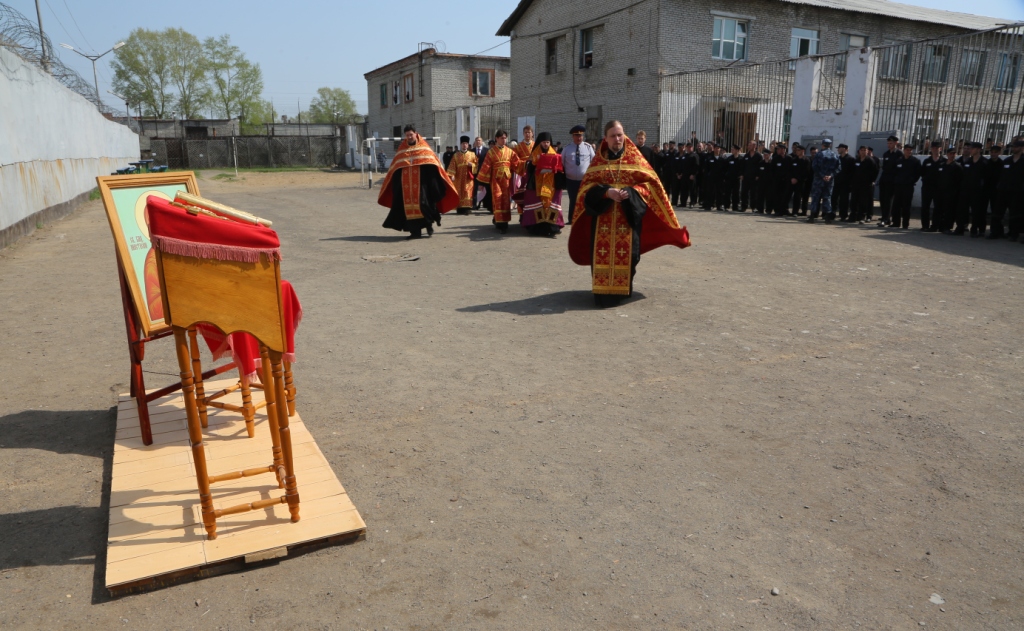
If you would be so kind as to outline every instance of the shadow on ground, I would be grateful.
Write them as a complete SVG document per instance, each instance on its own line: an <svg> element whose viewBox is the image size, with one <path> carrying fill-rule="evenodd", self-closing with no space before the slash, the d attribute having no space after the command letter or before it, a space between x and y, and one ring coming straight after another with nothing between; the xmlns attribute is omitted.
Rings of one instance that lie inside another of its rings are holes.
<svg viewBox="0 0 1024 631"><path fill-rule="evenodd" d="M102 459L102 482L101 503L99 507L63 506L44 509L0 514L0 571L37 566L94 565L92 603L100 602L110 599L104 583L106 559L106 539L110 497L114 437L116 426L116 407L105 410L58 411L30 410L0 417L0 447L7 449L39 449L61 454L72 453Z"/></svg>
<svg viewBox="0 0 1024 631"><path fill-rule="evenodd" d="M525 316L562 314L567 312L596 310L593 292L581 290L559 292L512 301L491 303L460 308L456 311L468 313L491 312L501 312ZM620 306L646 299L643 293L634 291L632 297L623 300L619 305Z"/></svg>

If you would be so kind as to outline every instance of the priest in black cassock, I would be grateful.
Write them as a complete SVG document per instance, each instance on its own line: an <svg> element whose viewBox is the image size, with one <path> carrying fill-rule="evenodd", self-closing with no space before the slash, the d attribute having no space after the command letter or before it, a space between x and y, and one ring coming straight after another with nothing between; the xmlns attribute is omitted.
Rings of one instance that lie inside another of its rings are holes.
<svg viewBox="0 0 1024 631"><path fill-rule="evenodd" d="M404 129L404 139L392 162L391 167L382 185L378 198L378 204L391 209L382 227L411 233L408 239L422 238L422 229L427 229L428 236L432 235L434 222L440 227L441 215L457 207L459 202L459 196L451 180L432 149L421 136L417 134L414 126L408 124Z"/></svg>

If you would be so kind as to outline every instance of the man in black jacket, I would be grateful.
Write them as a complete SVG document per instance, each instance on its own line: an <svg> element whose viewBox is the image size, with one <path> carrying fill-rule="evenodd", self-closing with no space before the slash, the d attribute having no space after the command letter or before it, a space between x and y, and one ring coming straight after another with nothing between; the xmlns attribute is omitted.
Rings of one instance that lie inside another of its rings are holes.
<svg viewBox="0 0 1024 631"><path fill-rule="evenodd" d="M840 159L840 170L833 179L834 183L832 198L832 206L834 211L838 212L840 221L846 221L849 217L851 187L850 186L852 174L856 160L848 151L848 144L839 144L836 149Z"/></svg>
<svg viewBox="0 0 1024 631"><path fill-rule="evenodd" d="M743 169L740 199L740 211L745 213L747 209L756 210L756 202L757 180L763 163L763 159L757 148L757 143L751 140L747 145L747 150L743 157Z"/></svg>
<svg viewBox="0 0 1024 631"><path fill-rule="evenodd" d="M991 233L988 239L998 239L1003 237L1003 217L1009 210L1009 223L1007 235L1011 240L1018 240L1024 227L1024 140L1016 140L1011 145L1011 155L1000 163L1001 171L996 187L991 224Z"/></svg>
<svg viewBox="0 0 1024 631"><path fill-rule="evenodd" d="M754 198L752 204L753 212L760 214L764 214L769 203L767 198L770 187L770 169L771 153L765 148L759 154L758 169L755 177Z"/></svg>
<svg viewBox="0 0 1024 631"><path fill-rule="evenodd" d="M730 210L740 212L740 190L744 172L744 158L740 155L740 146L734 143L731 147L731 153L723 158L722 197L719 201L720 210Z"/></svg>
<svg viewBox="0 0 1024 631"><path fill-rule="evenodd" d="M897 166L897 172L895 180L896 192L892 221L892 227L908 229L910 224L911 209L916 183L920 179L922 166L921 162L913 153L914 147L909 144L903 147L903 159Z"/></svg>
<svg viewBox="0 0 1024 631"><path fill-rule="evenodd" d="M792 211L789 215L806 215L809 191L805 191L808 182L812 175L810 161L805 155L805 149L800 145L794 142L792 154L790 156L790 174L792 197Z"/></svg>
<svg viewBox="0 0 1024 631"><path fill-rule="evenodd" d="M879 170L877 162L870 156L866 145L858 148L858 155L853 164L850 183L851 189L851 210L848 222L869 223L873 212L875 181L878 175Z"/></svg>
<svg viewBox="0 0 1024 631"><path fill-rule="evenodd" d="M892 216L896 190L895 186L896 176L898 172L898 164L903 160L903 152L898 149L899 138L893 135L888 137L887 142L888 150L883 154L881 162L881 177L879 181L880 216L879 226L888 226L894 223Z"/></svg>
<svg viewBox="0 0 1024 631"><path fill-rule="evenodd" d="M642 130L637 132L636 139L636 145L640 152L654 171L657 173L659 172L659 158L657 150L646 144L647 137L645 131Z"/></svg>
<svg viewBox="0 0 1024 631"><path fill-rule="evenodd" d="M688 206L691 198L695 200L696 196L694 189L700 162L690 143L686 143L681 154L676 159L674 164L675 184L676 188L673 192L673 206Z"/></svg>
<svg viewBox="0 0 1024 631"><path fill-rule="evenodd" d="M784 216L789 214L788 206L791 194L792 161L786 150L786 145L780 142L776 147L768 166L768 190L766 194L768 201L767 213L773 213L777 216Z"/></svg>
<svg viewBox="0 0 1024 631"><path fill-rule="evenodd" d="M987 222L986 212L988 207L985 198L985 175L989 167L987 159L982 155L983 149L983 144L979 142L968 142L965 147L965 154L962 162L963 170L954 234L964 234L966 226L970 222L970 237L984 236Z"/></svg>
<svg viewBox="0 0 1024 631"><path fill-rule="evenodd" d="M934 232L938 231L937 224L941 200L938 195L939 185L938 177L939 173L939 168L945 161L941 151L942 145L941 141L933 141L930 147L931 155L922 161L921 172L922 183L921 196L921 231Z"/></svg>
<svg viewBox="0 0 1024 631"><path fill-rule="evenodd" d="M990 209L993 214L997 187L1002 171L1003 160L1002 153L1002 147L998 145L991 145L988 150L989 151L987 169L985 175L985 201L986 207L983 211L987 217Z"/></svg>
<svg viewBox="0 0 1024 631"><path fill-rule="evenodd" d="M718 202L720 167L718 163L721 158L720 153L720 149L718 145L712 145L710 154L706 155L702 163L702 177L703 181L702 190L702 207L706 210L711 210L718 207Z"/></svg>
<svg viewBox="0 0 1024 631"><path fill-rule="evenodd" d="M960 186L963 175L963 166L956 160L957 152L956 147L951 146L946 149L946 159L937 169L938 173L937 177L939 182L938 194L940 199L939 210L938 230L946 234L955 234L952 229L955 222L960 195ZM958 234L963 234L962 228Z"/></svg>

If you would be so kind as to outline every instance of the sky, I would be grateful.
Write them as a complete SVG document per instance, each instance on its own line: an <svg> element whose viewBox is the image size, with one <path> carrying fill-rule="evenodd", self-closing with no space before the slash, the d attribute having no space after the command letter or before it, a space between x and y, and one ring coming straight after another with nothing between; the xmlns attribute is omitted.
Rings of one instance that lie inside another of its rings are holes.
<svg viewBox="0 0 1024 631"><path fill-rule="evenodd" d="M434 42L441 51L464 54L509 55L507 39L493 35L518 4L518 0L482 0L475 3L414 0L306 0L300 3L221 0L127 3L121 0L39 0L44 28L61 60L91 82L92 62L58 46L64 42L90 54L105 52L137 27L158 31L170 27L182 28L202 39L228 33L233 43L262 68L265 87L264 98L273 100L277 112L294 116L301 109L306 110L318 87L339 87L350 91L360 112L367 112L367 90L364 73L416 52L419 42ZM902 0L903 3L1024 21L1024 0ZM113 53L97 62L101 97L114 109L124 106L108 93L113 74L109 66ZM0 0L32 20L36 20L35 0Z"/></svg>

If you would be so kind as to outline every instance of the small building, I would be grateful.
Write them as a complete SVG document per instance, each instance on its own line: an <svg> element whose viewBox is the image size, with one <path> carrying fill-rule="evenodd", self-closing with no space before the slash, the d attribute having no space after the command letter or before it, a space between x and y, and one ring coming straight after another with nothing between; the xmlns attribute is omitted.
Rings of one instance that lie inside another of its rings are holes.
<svg viewBox="0 0 1024 631"><path fill-rule="evenodd" d="M876 0L667 0L656 2L626 2L619 0L522 0L496 33L511 38L511 106L514 119L535 117L537 129L565 140L572 125L586 124L588 141L600 138L605 120L620 119L631 136L643 128L652 142L687 139L691 130L673 122L682 120L673 103L673 78L681 73L742 66L749 63L826 54L890 44L936 38L998 27L1011 21ZM961 62L944 58L949 49L937 45L925 62L942 68ZM901 73L909 55L897 53L885 62Z"/></svg>
<svg viewBox="0 0 1024 631"><path fill-rule="evenodd" d="M413 124L421 135L427 137L441 135L442 123L435 124L435 117L444 111L446 120L456 108L490 105L510 101L510 61L508 57L441 53L429 46L414 54L366 73L368 96L367 132L369 136L388 137L401 137L403 126Z"/></svg>

